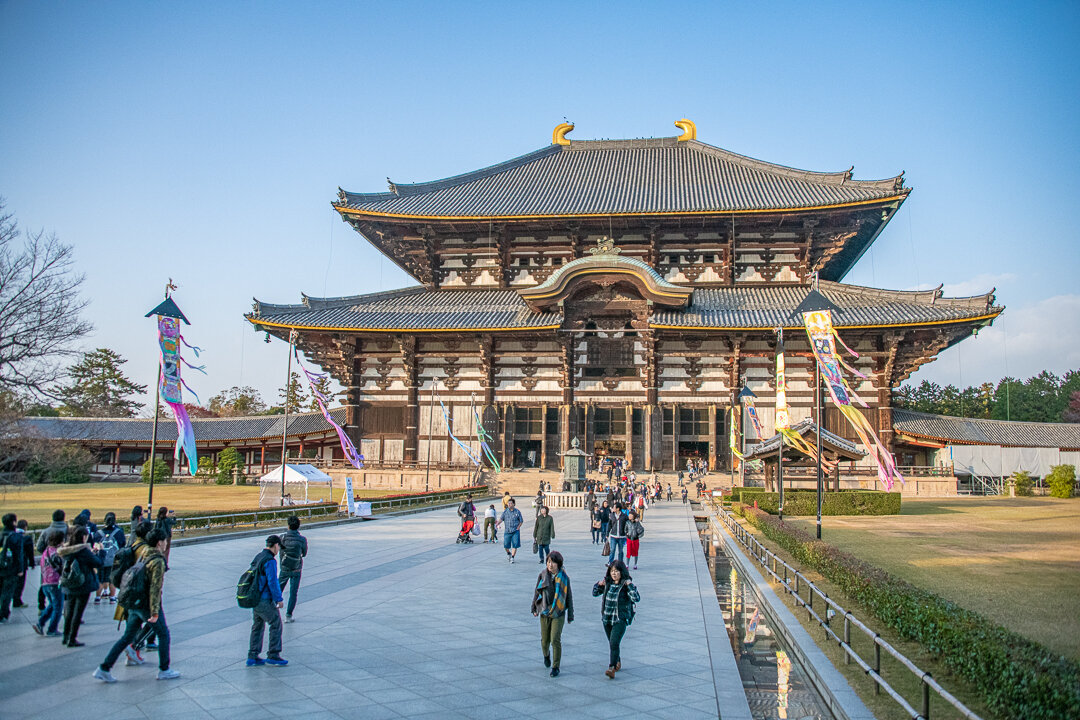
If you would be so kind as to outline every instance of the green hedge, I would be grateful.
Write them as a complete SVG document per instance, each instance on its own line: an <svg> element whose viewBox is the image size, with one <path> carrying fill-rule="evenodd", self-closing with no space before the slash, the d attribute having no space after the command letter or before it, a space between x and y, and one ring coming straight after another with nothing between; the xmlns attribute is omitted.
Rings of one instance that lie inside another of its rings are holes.
<svg viewBox="0 0 1080 720"><path fill-rule="evenodd" d="M841 515L888 515L899 514L901 509L901 494L871 490L842 490L823 493L822 514L826 516ZM755 487L735 487L733 491L733 500L751 505L756 501L759 508L771 514L777 514L779 507L779 494ZM784 514L792 516L816 516L816 491L797 490L785 490Z"/></svg>
<svg viewBox="0 0 1080 720"><path fill-rule="evenodd" d="M848 597L862 604L878 619L907 639L916 641L939 658L948 668L974 685L992 710L1004 717L1032 720L1053 720L1076 716L1080 703L1080 665L937 595L913 585L782 522L777 518L742 503L733 508L771 540L792 554L800 563L817 571L841 588Z"/></svg>

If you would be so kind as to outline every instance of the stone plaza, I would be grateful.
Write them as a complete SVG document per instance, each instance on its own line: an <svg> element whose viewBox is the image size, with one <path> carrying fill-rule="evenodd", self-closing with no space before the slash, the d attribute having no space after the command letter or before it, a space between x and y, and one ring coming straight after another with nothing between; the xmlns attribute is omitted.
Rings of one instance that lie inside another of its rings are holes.
<svg viewBox="0 0 1080 720"><path fill-rule="evenodd" d="M509 564L500 544L455 545L459 522L452 508L373 520L302 528L310 543L294 623L283 626L285 667L245 667L251 613L235 606L236 579L263 545L264 534L175 546L166 580L164 607L172 635L172 665L183 677L172 681L155 681L156 656L148 651L146 666L113 668L119 683L104 686L90 675L118 636L110 605L89 606L80 637L87 647L69 650L32 632L33 608L15 611L12 623L0 629L7 661L0 673L0 703L7 717L52 718L68 713L119 720L172 717L194 720L217 718L477 718L750 718L750 714L689 505L662 502L647 512L639 571L632 571L642 599L622 647L623 668L614 681L604 676L608 647L600 621L600 599L591 596L591 586L603 575L605 560L591 541L587 516L583 510L555 511L556 538L551 548L564 554L574 594L575 622L563 631L562 676L552 679L542 662L537 621L528 608L540 564L530 550L533 511L522 497L525 522L516 564ZM479 515L494 501L477 502Z"/></svg>

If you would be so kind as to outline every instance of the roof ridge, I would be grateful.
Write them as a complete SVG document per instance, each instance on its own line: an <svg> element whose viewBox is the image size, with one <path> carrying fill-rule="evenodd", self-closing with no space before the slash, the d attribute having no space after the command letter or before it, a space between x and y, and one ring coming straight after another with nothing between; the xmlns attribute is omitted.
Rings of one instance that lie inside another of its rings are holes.
<svg viewBox="0 0 1080 720"><path fill-rule="evenodd" d="M424 285L415 285L397 289L380 291L372 293L324 298L314 297L301 293L301 303L295 304L278 304L263 302L253 297L254 305L253 312L245 315L249 317L260 317L264 311L277 312L302 312L310 310L327 309L365 302L369 302L401 296L426 290Z"/></svg>
<svg viewBox="0 0 1080 720"><path fill-rule="evenodd" d="M356 203L376 202L446 189L508 171L563 150L564 146L558 145L550 145L501 162L475 170L431 181L415 183L394 183L387 178L392 191L383 193L354 193L342 190L338 193L340 202L334 204L347 206Z"/></svg>
<svg viewBox="0 0 1080 720"><path fill-rule="evenodd" d="M985 423L1004 426L1017 425L1030 427L1037 426L1049 428L1080 428L1080 423L1028 421L1016 420L1018 421L983 418L971 418L930 413L904 408L893 408L894 413L898 412L916 415L924 418Z"/></svg>
<svg viewBox="0 0 1080 720"><path fill-rule="evenodd" d="M943 297L942 292L943 284L929 290L901 290L877 288L825 280L819 280L819 286L826 290L834 290L840 292L855 292L863 296L898 299L903 298L913 298L916 302L929 305L945 304L952 307L984 307L987 311L993 306L995 287L985 293L977 295L954 297Z"/></svg>

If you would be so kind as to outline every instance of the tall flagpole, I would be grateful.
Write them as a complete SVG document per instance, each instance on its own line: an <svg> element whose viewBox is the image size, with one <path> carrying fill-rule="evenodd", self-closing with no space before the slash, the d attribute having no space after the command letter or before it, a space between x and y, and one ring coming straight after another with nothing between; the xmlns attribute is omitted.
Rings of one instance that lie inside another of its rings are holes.
<svg viewBox="0 0 1080 720"><path fill-rule="evenodd" d="M160 393L161 365L160 360L156 368L155 383L155 398L153 418L150 456L149 489L146 516L148 518L152 517L152 504L154 484L156 450L158 429L158 418L160 406Z"/></svg>
<svg viewBox="0 0 1080 720"><path fill-rule="evenodd" d="M429 403L428 424L428 440L426 456L425 481L425 492L430 492L430 486L429 479L430 475L431 453L433 425L433 411L435 395L435 386L437 379L433 377Z"/></svg>
<svg viewBox="0 0 1080 720"><path fill-rule="evenodd" d="M283 508L285 505L286 468L287 458L287 437L289 417L289 404L291 397L291 364L294 352L294 345L297 334L295 330L290 330L289 339L289 348L287 366L287 372L285 388L284 409L284 420L282 437L281 466L281 494L280 503Z"/></svg>

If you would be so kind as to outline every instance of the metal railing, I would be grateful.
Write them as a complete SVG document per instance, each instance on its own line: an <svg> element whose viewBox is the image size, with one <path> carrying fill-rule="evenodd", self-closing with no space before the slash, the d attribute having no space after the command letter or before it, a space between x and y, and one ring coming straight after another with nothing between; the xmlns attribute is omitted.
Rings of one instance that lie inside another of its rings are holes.
<svg viewBox="0 0 1080 720"><path fill-rule="evenodd" d="M715 529L726 527L729 532L785 591L792 595L797 607L805 609L811 619L823 629L827 638L835 642L843 650L845 665L853 661L873 680L875 695L883 690L914 720L930 720L930 700L932 691L950 705L964 718L975 720L982 719L934 680L930 673L923 670L882 638L879 634L833 600L797 569L787 563L766 547L737 521L732 513L721 507L715 507L716 513L709 517ZM921 684L921 708L917 710L881 676L881 656L883 650L909 671ZM851 631L853 627L864 634L875 648L872 663L861 657L851 645ZM836 617L843 617L842 636L838 635L833 627ZM819 607L824 612L815 611L815 596ZM806 589L806 600L801 596L802 587Z"/></svg>

